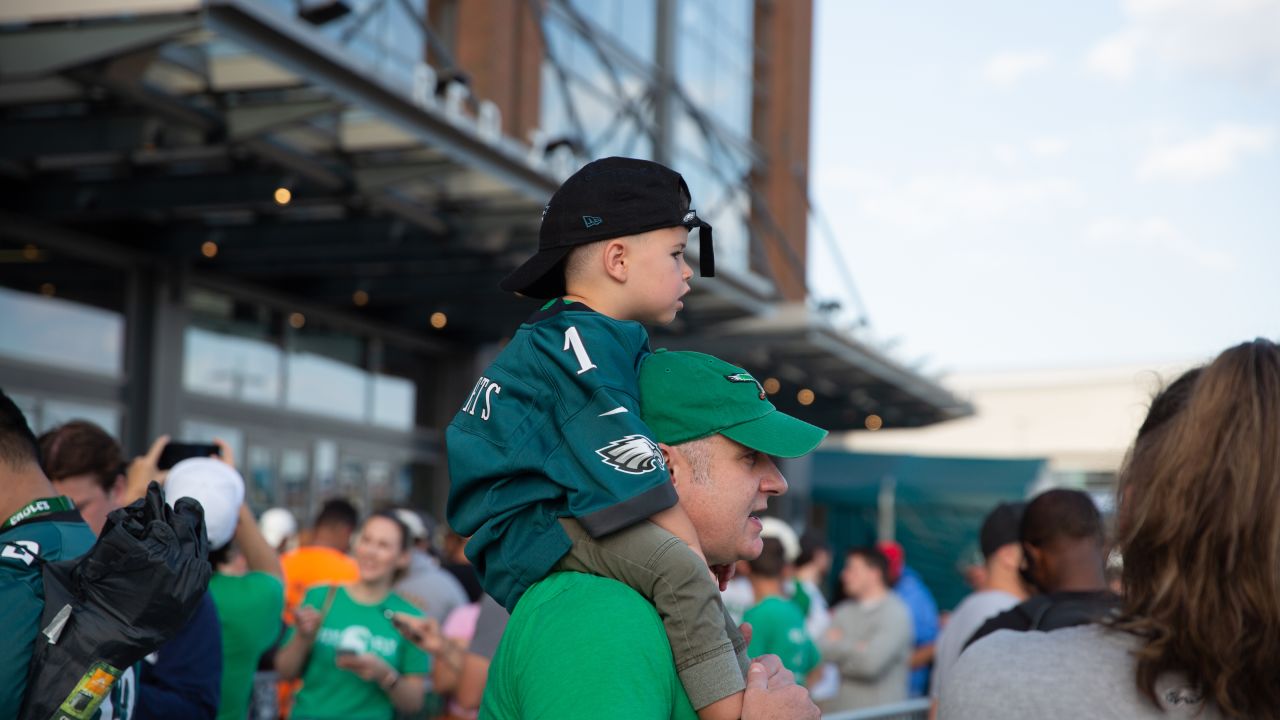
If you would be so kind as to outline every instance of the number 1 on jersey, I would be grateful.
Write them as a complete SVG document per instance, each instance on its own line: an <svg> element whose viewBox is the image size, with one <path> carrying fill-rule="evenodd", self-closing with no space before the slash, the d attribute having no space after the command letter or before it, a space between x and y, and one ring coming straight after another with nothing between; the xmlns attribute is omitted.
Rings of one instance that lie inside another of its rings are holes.
<svg viewBox="0 0 1280 720"><path fill-rule="evenodd" d="M580 366L577 374L582 374L597 367L591 360L587 353L576 327L572 326L565 330L565 342L563 350L568 350L572 349Z"/></svg>

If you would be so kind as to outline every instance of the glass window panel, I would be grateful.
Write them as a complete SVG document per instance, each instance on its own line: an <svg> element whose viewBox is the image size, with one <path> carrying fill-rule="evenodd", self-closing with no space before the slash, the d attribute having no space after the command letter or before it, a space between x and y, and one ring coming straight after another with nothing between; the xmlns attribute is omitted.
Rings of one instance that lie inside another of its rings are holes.
<svg viewBox="0 0 1280 720"><path fill-rule="evenodd" d="M42 404L40 428L35 432L43 432L73 420L86 420L98 425L114 438L120 438L120 420L121 414L118 408L110 405L68 400L45 399Z"/></svg>
<svg viewBox="0 0 1280 720"><path fill-rule="evenodd" d="M286 406L290 409L356 422L364 420L366 415L367 373L359 368L313 353L291 353L288 357Z"/></svg>
<svg viewBox="0 0 1280 720"><path fill-rule="evenodd" d="M266 405L278 405L280 400L281 349L273 343L252 338L223 334L190 325L185 332L183 386L189 391Z"/></svg>
<svg viewBox="0 0 1280 720"><path fill-rule="evenodd" d="M0 287L0 316L5 319L0 325L0 355L24 361L112 377L121 377L123 367L124 317L119 313L54 297L45 297Z"/></svg>
<svg viewBox="0 0 1280 720"><path fill-rule="evenodd" d="M409 431L414 427L417 389L415 383L408 379L384 375L374 375L372 379L373 395L373 422L377 425L393 429Z"/></svg>
<svg viewBox="0 0 1280 720"><path fill-rule="evenodd" d="M291 510L300 522L305 522L308 518L308 502L310 498L309 485L308 455L306 451L296 448L287 448L281 451L280 476L282 495L280 499L281 504Z"/></svg>
<svg viewBox="0 0 1280 720"><path fill-rule="evenodd" d="M378 460L368 461L365 466L370 508L378 508L394 504L398 501L396 487L392 480L392 465L386 461Z"/></svg>
<svg viewBox="0 0 1280 720"><path fill-rule="evenodd" d="M229 425L198 419L189 419L182 422L180 436L172 439L179 442L210 443L215 439L220 439L226 442L230 447L238 468L244 469L245 461L244 432L240 429Z"/></svg>
<svg viewBox="0 0 1280 720"><path fill-rule="evenodd" d="M349 456L345 456L341 459L336 476L333 495L339 496L347 499L357 506L362 515L369 507L367 500L367 473L366 460Z"/></svg>
<svg viewBox="0 0 1280 720"><path fill-rule="evenodd" d="M336 480L338 456L337 443L331 440L323 439L317 441L314 448L314 473L317 483L317 490L322 496L327 498Z"/></svg>
<svg viewBox="0 0 1280 720"><path fill-rule="evenodd" d="M276 498L276 476L274 462L274 453L271 448L258 445L250 445L247 452L245 464L246 500L256 513L274 505Z"/></svg>

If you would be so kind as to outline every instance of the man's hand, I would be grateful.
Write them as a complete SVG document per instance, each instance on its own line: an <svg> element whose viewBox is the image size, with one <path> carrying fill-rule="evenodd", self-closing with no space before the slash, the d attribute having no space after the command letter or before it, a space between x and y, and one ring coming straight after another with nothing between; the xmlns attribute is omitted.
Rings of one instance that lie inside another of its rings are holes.
<svg viewBox="0 0 1280 720"><path fill-rule="evenodd" d="M783 667L778 657L774 655L765 655L753 661L748 672L742 712L742 720L818 720L822 714L810 698L807 690L795 683L794 675Z"/></svg>

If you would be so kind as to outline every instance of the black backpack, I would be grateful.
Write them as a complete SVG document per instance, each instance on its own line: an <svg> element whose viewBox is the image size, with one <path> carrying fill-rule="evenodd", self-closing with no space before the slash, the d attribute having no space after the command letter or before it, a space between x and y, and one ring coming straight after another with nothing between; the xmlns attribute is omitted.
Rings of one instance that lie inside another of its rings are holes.
<svg viewBox="0 0 1280 720"><path fill-rule="evenodd" d="M206 592L211 574L202 507L194 500L182 497L171 510L165 503L158 485L152 482L144 498L110 513L98 540L88 552L74 559L42 563L45 603L32 656L20 720L78 720L91 718L121 672L152 652L187 623Z"/></svg>
<svg viewBox="0 0 1280 720"><path fill-rule="evenodd" d="M1119 596L1110 593L1101 592L1097 593L1082 593L1067 597L1046 595L1037 595L1018 605L1015 610L1029 621L1029 631L1047 631L1089 624L1104 619L1118 608L1120 600Z"/></svg>

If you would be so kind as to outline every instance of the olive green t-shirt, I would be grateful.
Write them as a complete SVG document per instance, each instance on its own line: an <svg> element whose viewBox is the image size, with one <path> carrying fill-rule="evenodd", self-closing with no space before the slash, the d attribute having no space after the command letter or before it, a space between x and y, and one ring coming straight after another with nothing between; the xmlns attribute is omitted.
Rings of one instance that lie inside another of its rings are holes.
<svg viewBox="0 0 1280 720"><path fill-rule="evenodd" d="M616 580L578 573L560 571L533 585L517 604L491 665L480 713L481 720L597 719L626 720L693 720L697 717L679 680L664 627L654 607L638 593Z"/></svg>
<svg viewBox="0 0 1280 720"><path fill-rule="evenodd" d="M341 586L336 591L330 608L321 625L302 677L304 687L297 693L291 720L311 720L347 718L355 720L388 720L394 716L394 708L388 696L377 683L363 680L355 674L336 666L336 651L340 648L377 654L402 675L425 674L429 669L429 657L401 635L384 615L386 610L422 617L422 612L393 591L379 604L369 605L356 602ZM319 586L308 590L301 604L321 609L330 586ZM294 634L291 628L286 635L286 641Z"/></svg>
<svg viewBox="0 0 1280 720"><path fill-rule="evenodd" d="M215 573L209 582L209 592L213 599L220 621L223 662L218 720L241 720L247 716L255 672L262 654L272 647L280 636L281 614L283 610L284 588L280 579L261 572L250 572L241 576Z"/></svg>

